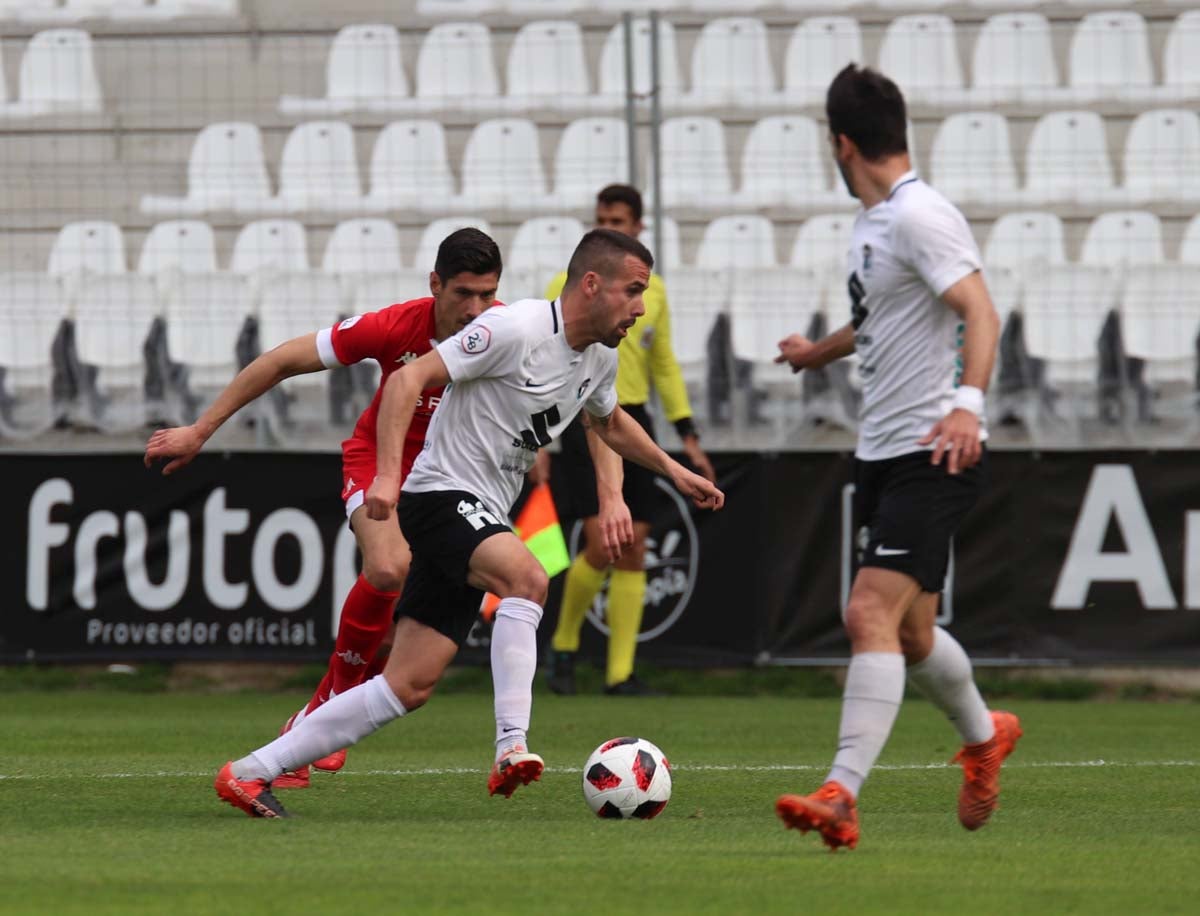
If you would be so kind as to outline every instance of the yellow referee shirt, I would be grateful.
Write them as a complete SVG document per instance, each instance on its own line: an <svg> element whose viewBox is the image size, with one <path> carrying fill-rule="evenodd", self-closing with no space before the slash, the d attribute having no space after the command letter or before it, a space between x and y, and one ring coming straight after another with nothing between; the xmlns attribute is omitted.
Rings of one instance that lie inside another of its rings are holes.
<svg viewBox="0 0 1200 916"><path fill-rule="evenodd" d="M652 273L644 296L645 314L638 319L618 346L617 394L620 405L643 405L649 400L651 383L658 393L668 421L690 430L691 423L679 424L680 420L688 420L692 413L681 371L671 345L669 311L664 282L660 276ZM567 274L563 271L553 279L546 290L545 297L551 300L558 298L564 287Z"/></svg>

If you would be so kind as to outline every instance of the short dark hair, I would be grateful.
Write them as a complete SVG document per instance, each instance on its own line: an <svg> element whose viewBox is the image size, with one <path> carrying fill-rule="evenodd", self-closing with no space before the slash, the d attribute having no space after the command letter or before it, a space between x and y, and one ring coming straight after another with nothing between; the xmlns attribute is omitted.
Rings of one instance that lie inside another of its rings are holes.
<svg viewBox="0 0 1200 916"><path fill-rule="evenodd" d="M503 267L501 253L495 241L485 233L475 228L467 227L451 233L439 245L434 267L434 271L443 283L464 272L479 275L494 273L500 275Z"/></svg>
<svg viewBox="0 0 1200 916"><path fill-rule="evenodd" d="M907 152L907 117L904 97L896 83L882 74L870 68L849 64L837 74L828 88L826 100L826 113L831 135L844 135L854 142L866 160L874 161L888 156Z"/></svg>
<svg viewBox="0 0 1200 916"><path fill-rule="evenodd" d="M637 258L649 268L653 268L653 257L648 249L635 238L614 230L601 228L591 230L583 236L572 255L568 266L565 287L573 287L589 270L606 277L611 276L626 255L631 255Z"/></svg>
<svg viewBox="0 0 1200 916"><path fill-rule="evenodd" d="M643 214L643 203L641 194L635 187L624 184L611 184L602 189L597 195L596 199L598 204L609 206L616 204L624 204L630 208L634 221L641 221Z"/></svg>

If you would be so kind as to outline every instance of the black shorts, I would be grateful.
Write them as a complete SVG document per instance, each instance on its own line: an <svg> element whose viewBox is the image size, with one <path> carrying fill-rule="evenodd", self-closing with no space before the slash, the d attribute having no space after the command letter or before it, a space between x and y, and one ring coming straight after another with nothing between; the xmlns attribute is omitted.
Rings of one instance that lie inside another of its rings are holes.
<svg viewBox="0 0 1200 916"><path fill-rule="evenodd" d="M922 451L879 461L855 460L855 490L854 505L855 531L867 530L858 566L891 569L915 578L925 592L939 593L943 590L952 539L964 518L977 501L986 479L987 452L985 448L978 464L956 475L948 474L945 458L937 467L930 463L931 451Z"/></svg>
<svg viewBox="0 0 1200 916"><path fill-rule="evenodd" d="M596 516L599 512L594 466L587 445L585 432L581 416L577 416L564 432L561 438L563 459L562 466L570 496L572 517L580 519ZM651 521L656 503L655 473L631 461L624 461L623 497L635 521ZM654 433L652 421L644 405L622 405L622 409L642 426L653 439Z"/></svg>
<svg viewBox="0 0 1200 916"><path fill-rule="evenodd" d="M436 630L461 646L478 615L485 592L467 584L469 562L474 550L491 536L512 530L505 520L483 509L478 498L465 491L434 491L423 493L403 492L398 504L398 517L401 530L411 549L412 561L393 617L409 617Z"/></svg>

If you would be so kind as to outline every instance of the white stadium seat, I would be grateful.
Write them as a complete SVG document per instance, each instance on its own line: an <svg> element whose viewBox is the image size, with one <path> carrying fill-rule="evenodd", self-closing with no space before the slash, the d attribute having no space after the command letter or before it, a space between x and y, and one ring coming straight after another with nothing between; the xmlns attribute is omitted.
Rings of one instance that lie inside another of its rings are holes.
<svg viewBox="0 0 1200 916"><path fill-rule="evenodd" d="M897 17L887 26L879 54L879 69L901 86L907 100L932 104L959 104L964 98L963 69L959 58L954 22L947 16L936 14L917 14Z"/></svg>
<svg viewBox="0 0 1200 916"><path fill-rule="evenodd" d="M60 276L78 272L101 274L120 274L126 272L126 261L122 229L114 223L106 221L79 221L64 225L56 236L48 260L47 273L54 276Z"/></svg>
<svg viewBox="0 0 1200 916"><path fill-rule="evenodd" d="M575 120L569 124L560 139L555 158L553 200L555 206L565 209L589 208L594 202L596 193L608 184L628 180L628 130L624 120L616 117L597 117Z"/></svg>
<svg viewBox="0 0 1200 916"><path fill-rule="evenodd" d="M602 48L599 67L599 89L598 104L618 107L624 104L626 84L624 35L623 24L618 23L609 31ZM675 32L670 22L659 21L659 80L662 103L669 106L677 101L681 92L680 68ZM632 24L633 38L633 82L635 94L646 96L652 88L651 57L651 25L648 19L635 19ZM656 8L663 9L661 4L656 3Z"/></svg>
<svg viewBox="0 0 1200 916"><path fill-rule="evenodd" d="M338 274L354 274L403 269L399 228L391 221L383 219L361 218L341 222L335 227L326 244L320 268L327 272Z"/></svg>
<svg viewBox="0 0 1200 916"><path fill-rule="evenodd" d="M58 5L58 0L0 0L0 19L8 18L13 20L22 19L30 19L39 20L47 14L53 15Z"/></svg>
<svg viewBox="0 0 1200 916"><path fill-rule="evenodd" d="M771 366L779 353L778 342L792 333L807 333L811 320L824 307L823 280L816 271L793 267L736 270L731 280L731 298L730 309L732 346L735 357L752 361L762 366ZM794 379L789 366L775 367L779 377L789 381Z"/></svg>
<svg viewBox="0 0 1200 916"><path fill-rule="evenodd" d="M713 117L693 116L666 119L662 124L660 136L662 160L661 179L663 203L666 207L692 207L710 209L725 209L732 196L732 182L726 156L724 130L720 121Z"/></svg>
<svg viewBox="0 0 1200 916"><path fill-rule="evenodd" d="M308 271L307 238L305 228L301 223L288 219L264 219L249 223L242 228L235 240L229 270L239 274L249 274L261 271Z"/></svg>
<svg viewBox="0 0 1200 916"><path fill-rule="evenodd" d="M784 116L766 117L753 126L744 146L741 164L742 185L737 195L737 205L747 207L783 206L805 208L829 206L833 199L826 172L825 161L829 154L820 129L814 120L806 116Z"/></svg>
<svg viewBox="0 0 1200 916"><path fill-rule="evenodd" d="M180 18L192 16L215 17L230 17L237 16L239 12L240 0L155 0L155 10L163 18Z"/></svg>
<svg viewBox="0 0 1200 916"><path fill-rule="evenodd" d="M1200 201L1200 117L1193 110L1169 109L1144 112L1134 120L1127 136L1124 154L1124 190L1130 202L1162 201Z"/></svg>
<svg viewBox="0 0 1200 916"><path fill-rule="evenodd" d="M52 347L67 312L67 302L64 288L55 278L40 272L0 274L0 438L27 438L38 435L51 427L62 412L54 404Z"/></svg>
<svg viewBox="0 0 1200 916"><path fill-rule="evenodd" d="M235 213L260 213L272 207L270 180L266 168L261 135L256 125L243 122L225 122L207 125L197 136L189 156L187 196L182 198L147 195L141 199L141 211L146 214L187 216L219 211L231 211Z"/></svg>
<svg viewBox="0 0 1200 916"><path fill-rule="evenodd" d="M188 388L194 396L204 392L202 400L206 401L233 378L238 368L237 349L238 339L247 318L254 311L250 287L240 275L222 272L190 273L178 278L165 302L167 350L171 360L188 368Z"/></svg>
<svg viewBox="0 0 1200 916"><path fill-rule="evenodd" d="M984 24L977 39L972 58L972 86L969 94L974 104L988 104L1000 102L1017 102L1034 103L1047 101L1059 88L1060 78L1054 54L1050 22L1042 14L1033 12L1014 12L992 16Z"/></svg>
<svg viewBox="0 0 1200 916"><path fill-rule="evenodd" d="M1200 264L1200 214L1190 220L1185 230L1181 240L1178 258L1180 262L1192 264Z"/></svg>
<svg viewBox="0 0 1200 916"><path fill-rule="evenodd" d="M1064 111L1046 114L1035 125L1026 148L1026 185L1024 196L1029 205L1038 206L1054 203L1102 204L1116 199L1112 168L1109 158L1105 126L1099 114L1089 111Z"/></svg>
<svg viewBox="0 0 1200 916"><path fill-rule="evenodd" d="M339 121L315 121L299 125L292 130L283 146L279 176L278 211L294 214L315 212L334 213L361 212L363 201L353 131L349 124Z"/></svg>
<svg viewBox="0 0 1200 916"><path fill-rule="evenodd" d="M1183 12L1172 25L1166 39L1162 54L1163 85L1147 90L1154 98L1169 102L1200 97L1200 10L1194 9Z"/></svg>
<svg viewBox="0 0 1200 916"><path fill-rule="evenodd" d="M500 0L417 0L416 11L419 15L434 17L474 16L495 11L499 6Z"/></svg>
<svg viewBox="0 0 1200 916"><path fill-rule="evenodd" d="M823 214L811 218L804 222L797 233L788 262L791 266L810 269L821 273L828 288L844 288L848 277L848 259L852 238L855 216L847 214Z"/></svg>
<svg viewBox="0 0 1200 916"><path fill-rule="evenodd" d="M453 195L455 185L447 154L445 133L442 124L435 120L411 120L389 123L377 137L370 165L370 188L363 202L364 209L370 212L384 212L394 210L440 210L444 201Z"/></svg>
<svg viewBox="0 0 1200 916"><path fill-rule="evenodd" d="M590 0L588 6L596 10L607 13L631 11L632 12L644 12L646 5L645 0ZM667 11L682 8L685 0L655 0L654 9L661 11Z"/></svg>
<svg viewBox="0 0 1200 916"><path fill-rule="evenodd" d="M489 29L484 24L461 22L437 25L430 29L421 44L416 67L416 107L420 110L495 108L499 97L499 88Z"/></svg>
<svg viewBox="0 0 1200 916"><path fill-rule="evenodd" d="M429 279L434 266L431 258L428 269L413 268L372 272L359 275L356 279L351 311L361 314L379 310L390 305L430 296Z"/></svg>
<svg viewBox="0 0 1200 916"><path fill-rule="evenodd" d="M461 195L451 204L459 213L485 208L502 208L516 211L541 209L545 205L547 192L536 127L529 119L508 118L483 121L476 126L467 141L463 157Z"/></svg>
<svg viewBox="0 0 1200 916"><path fill-rule="evenodd" d="M783 98L790 105L810 105L823 103L828 86L835 75L849 63L864 62L861 28L855 18L844 16L811 17L795 27L789 40L785 57Z"/></svg>
<svg viewBox="0 0 1200 916"><path fill-rule="evenodd" d="M394 25L373 23L344 26L336 35L329 52L326 68L326 95L322 98L306 98L288 95L281 96L279 106L281 112L288 115L309 116L335 115L355 111L387 111L406 104L411 91L403 67L399 32Z"/></svg>
<svg viewBox="0 0 1200 916"><path fill-rule="evenodd" d="M681 253L680 230L678 224L673 218L664 215L662 229L662 250L656 248L654 237L654 220L648 217L644 218L644 227L638 240L651 251L655 259L655 267L658 272L679 267L683 263Z"/></svg>
<svg viewBox="0 0 1200 916"><path fill-rule="evenodd" d="M1045 264L1058 264L1067 262L1064 240L1064 229L1062 221L1056 214L1036 211L1006 213L993 224L983 253L985 263L992 266L1012 269L1022 274L1027 270L1035 270Z"/></svg>
<svg viewBox="0 0 1200 916"><path fill-rule="evenodd" d="M728 311L729 299L729 271L704 268L682 267L673 271L668 279L667 290L670 308L672 347L686 380L697 381L703 377L704 369L708 361L707 342L717 315Z"/></svg>
<svg viewBox="0 0 1200 916"><path fill-rule="evenodd" d="M1069 60L1069 91L1074 104L1084 104L1111 98L1119 98L1128 91L1143 91L1153 85L1154 79L1146 23L1142 16L1133 11L1112 11L1086 14L1076 27L1071 42Z"/></svg>
<svg viewBox="0 0 1200 916"><path fill-rule="evenodd" d="M523 222L515 233L505 262L501 285L510 298L501 297L503 301L514 301L512 289L521 298L542 297L551 278L566 269L572 253L586 230L579 220L569 217L540 217Z"/></svg>
<svg viewBox="0 0 1200 916"><path fill-rule="evenodd" d="M0 107L0 116L23 117L54 114L99 113L103 108L103 98L94 63L92 42L88 32L76 29L51 29L35 33L25 48L18 75L18 99Z"/></svg>
<svg viewBox="0 0 1200 916"><path fill-rule="evenodd" d="M506 107L512 111L524 111L542 108L571 110L585 107L589 101L590 87L582 31L576 23L568 21L536 21L524 25L518 32L509 53L506 69Z"/></svg>
<svg viewBox="0 0 1200 916"><path fill-rule="evenodd" d="M592 5L584 0L500 0L500 5L503 10L511 14L522 16L557 16L569 13L573 13Z"/></svg>
<svg viewBox="0 0 1200 916"><path fill-rule="evenodd" d="M883 9L936 9L948 5L952 0L870 0L874 5Z"/></svg>
<svg viewBox="0 0 1200 916"><path fill-rule="evenodd" d="M217 263L213 228L203 221L193 220L161 221L151 229L143 243L136 270L141 274L159 275L169 272L196 273L209 273L217 270Z"/></svg>
<svg viewBox="0 0 1200 916"><path fill-rule="evenodd" d="M933 143L930 160L932 184L955 202L965 204L1005 205L1018 200L1018 184L1007 119L1002 115L991 112L965 112L951 115L941 123Z"/></svg>
<svg viewBox="0 0 1200 916"><path fill-rule="evenodd" d="M1091 223L1085 236L1080 257L1081 263L1117 269L1140 264L1157 264L1165 261L1161 222L1155 214L1144 211L1116 211L1102 214Z"/></svg>
<svg viewBox="0 0 1200 916"><path fill-rule="evenodd" d="M1116 283L1113 274L1106 269L1085 265L1048 265L1026 278L1023 296L1023 328L1026 349L1030 356L1046 361L1048 382L1087 382L1095 379L1098 359L1098 339L1105 320L1115 304Z"/></svg>
<svg viewBox="0 0 1200 916"><path fill-rule="evenodd" d="M697 108L726 106L749 108L777 104L777 90L770 56L766 26L761 20L747 17L715 18L704 25L693 51L691 65L691 88L685 100L687 106Z"/></svg>
<svg viewBox="0 0 1200 916"><path fill-rule="evenodd" d="M437 219L426 226L419 241L414 262L415 269L427 273L433 270L439 245L447 236L461 228L475 228L491 236L493 231L487 221L476 217L463 216Z"/></svg>
<svg viewBox="0 0 1200 916"><path fill-rule="evenodd" d="M777 266L775 234L772 222L763 216L724 216L711 221L705 230L696 254L696 267L708 269L737 268L764 268Z"/></svg>
<svg viewBox="0 0 1200 916"><path fill-rule="evenodd" d="M137 274L111 274L92 277L80 287L74 310L74 336L76 352L81 363L98 368L94 397L87 399L88 420L106 431L132 430L144 424L148 418L144 385L145 367L144 346L160 310L157 290L153 278Z"/></svg>
<svg viewBox="0 0 1200 916"><path fill-rule="evenodd" d="M1200 333L1200 267L1193 265L1171 264L1167 265L1132 267L1128 273L1121 305L1122 345L1126 356L1144 360L1147 364L1146 380L1154 382L1182 382L1192 389L1196 381L1197 338Z"/></svg>

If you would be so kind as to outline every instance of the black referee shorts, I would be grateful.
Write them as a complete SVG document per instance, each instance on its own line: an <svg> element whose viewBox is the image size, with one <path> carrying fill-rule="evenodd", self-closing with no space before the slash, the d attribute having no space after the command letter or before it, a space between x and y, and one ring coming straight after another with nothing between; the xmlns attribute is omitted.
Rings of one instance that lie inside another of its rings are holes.
<svg viewBox="0 0 1200 916"><path fill-rule="evenodd" d="M470 557L480 544L494 535L512 530L503 517L498 517L486 510L474 495L465 491L433 491L422 493L403 492L397 506L400 528L411 549L412 560L394 616L396 620L409 617L436 630L461 646L479 614L484 592L467 584Z"/></svg>
<svg viewBox="0 0 1200 916"><path fill-rule="evenodd" d="M577 416L562 434L562 465L570 501L571 516L581 519L595 516L599 513L594 466L586 443L586 435L581 416ZM623 496L634 521L652 521L656 504L655 474L642 466L627 460L624 464ZM621 405L623 410L640 424L653 439L654 433L652 421L644 405Z"/></svg>
<svg viewBox="0 0 1200 916"><path fill-rule="evenodd" d="M969 511L977 502L987 477L987 452L985 448L978 464L953 476L946 469L947 460L936 466L930 463L931 451L921 451L879 461L855 460L855 492L854 505L855 531L867 528L867 537L858 566L890 569L912 576L925 592L939 593L943 590L952 538Z"/></svg>

